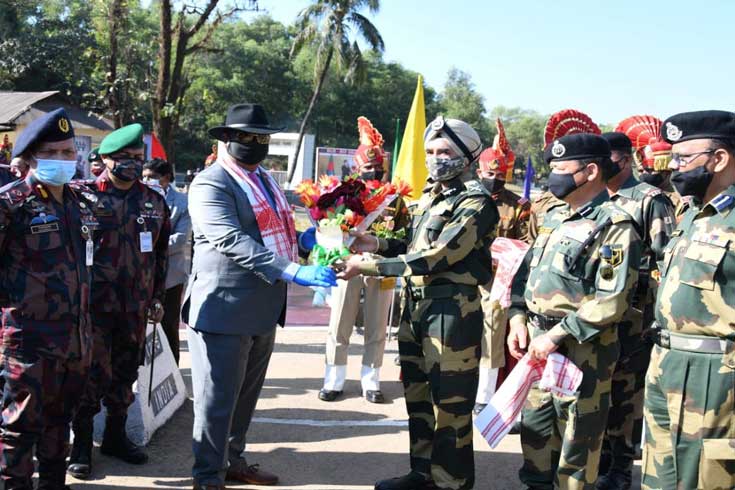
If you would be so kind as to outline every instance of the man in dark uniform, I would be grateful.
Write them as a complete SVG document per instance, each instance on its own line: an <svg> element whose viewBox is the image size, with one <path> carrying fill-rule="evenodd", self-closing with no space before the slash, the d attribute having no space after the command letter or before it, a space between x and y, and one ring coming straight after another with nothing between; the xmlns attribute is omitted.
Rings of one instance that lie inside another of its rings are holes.
<svg viewBox="0 0 735 490"><path fill-rule="evenodd" d="M483 184L490 193L498 209L500 220L497 230L497 236L511 239L524 240L528 234L528 219L530 212L530 202L505 187L506 181L512 174L515 157L506 138L504 128L501 122L498 118L496 122L498 130L493 146L483 151L479 158L479 167L477 174ZM480 287L481 298L484 320L482 351L479 372L479 380L474 413L479 413L489 402L495 392L499 369L506 366L505 352L507 327L507 311L498 302L491 299L490 292L492 283Z"/></svg>
<svg viewBox="0 0 735 490"><path fill-rule="evenodd" d="M134 400L132 386L137 379L138 367L143 361L146 320L156 323L164 317L162 304L165 294L166 260L170 228L168 208L163 197L140 181L144 157L142 125L134 124L115 130L102 141L99 150L107 169L95 181L97 201L94 208L99 224L96 241L92 295L92 316L94 327L94 356L89 383L73 426L75 437L68 472L78 478L87 478L91 471L93 416L100 411L100 400L104 401L107 412L106 423L101 452L132 464L144 464L148 456L127 438L125 427L128 407Z"/></svg>
<svg viewBox="0 0 735 490"><path fill-rule="evenodd" d="M489 283L492 273L490 246L499 219L497 209L486 189L473 177L469 167L480 155L481 141L474 129L464 122L439 116L425 129L424 142L430 181L413 213L407 248L405 243L393 247L389 242L357 239L357 251L374 252L390 258L371 258L355 255L348 260L340 277L346 279L358 275L404 277L406 282L398 336L402 375L409 421L411 470L407 475L378 482L375 490L420 490L437 489L468 490L474 487L474 467L471 418L476 393L483 327L483 317L477 286Z"/></svg>
<svg viewBox="0 0 735 490"><path fill-rule="evenodd" d="M663 252L675 226L674 209L668 197L658 188L636 179L633 173L632 141L622 132L609 132L602 135L610 144L614 175L607 180L607 188L611 201L631 216L635 227L642 240L642 250L638 284L625 317L618 325L618 333L620 344L620 354L612 379L611 403L606 433L603 442L597 486L598 490L625 490L630 489L635 448L641 439L645 377L652 345L643 338L643 330L653 322L653 305L659 271L657 262L663 259Z"/></svg>
<svg viewBox="0 0 735 490"><path fill-rule="evenodd" d="M37 488L43 490L63 490L69 433L68 426L82 394L89 367L91 326L88 307L89 303L92 232L95 222L86 188L69 184L75 172L76 154L73 129L64 109L57 109L30 123L17 140L13 157L21 155L31 166L25 179L13 182L0 189L0 304L2 308L2 342L0 346L0 363L3 386L0 437L0 477L5 489L32 490L33 447L38 461L39 483Z"/></svg>

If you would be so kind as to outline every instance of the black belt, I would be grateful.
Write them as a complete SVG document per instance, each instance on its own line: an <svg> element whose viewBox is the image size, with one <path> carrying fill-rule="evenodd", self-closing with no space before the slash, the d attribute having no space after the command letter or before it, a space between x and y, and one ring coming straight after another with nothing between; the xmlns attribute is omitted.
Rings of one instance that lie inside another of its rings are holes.
<svg viewBox="0 0 735 490"><path fill-rule="evenodd" d="M563 317L555 317L543 315L535 313L529 311L527 315L531 321L536 327L541 329L547 331L559 323L560 323Z"/></svg>
<svg viewBox="0 0 735 490"><path fill-rule="evenodd" d="M451 298L458 294L466 296L475 296L478 294L478 290L477 286L473 286L462 284L443 284L441 285L432 285L420 287L409 285L407 288L408 293L413 301L417 301L425 299L436 299Z"/></svg>

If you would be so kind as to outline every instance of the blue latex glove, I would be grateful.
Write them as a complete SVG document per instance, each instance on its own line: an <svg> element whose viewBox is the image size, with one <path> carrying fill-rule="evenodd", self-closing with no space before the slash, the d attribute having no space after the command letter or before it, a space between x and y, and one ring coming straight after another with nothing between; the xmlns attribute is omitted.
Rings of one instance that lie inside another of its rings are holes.
<svg viewBox="0 0 735 490"><path fill-rule="evenodd" d="M330 268L322 266L313 266L300 266L293 278L293 282L302 286L331 287L336 285L336 273Z"/></svg>
<svg viewBox="0 0 735 490"><path fill-rule="evenodd" d="M316 227L310 227L305 231L300 234L299 239L299 243L302 248L308 251L312 250L316 244L316 237L315 235L316 231Z"/></svg>

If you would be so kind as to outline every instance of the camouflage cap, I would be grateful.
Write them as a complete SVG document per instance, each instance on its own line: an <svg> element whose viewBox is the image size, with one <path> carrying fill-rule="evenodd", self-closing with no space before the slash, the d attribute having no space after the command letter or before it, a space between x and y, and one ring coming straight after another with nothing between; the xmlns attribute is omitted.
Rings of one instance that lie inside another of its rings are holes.
<svg viewBox="0 0 735 490"><path fill-rule="evenodd" d="M141 148L143 145L143 136L144 130L141 124L135 123L118 129L106 136L102 141L98 150L98 155L107 155L115 153L126 148Z"/></svg>

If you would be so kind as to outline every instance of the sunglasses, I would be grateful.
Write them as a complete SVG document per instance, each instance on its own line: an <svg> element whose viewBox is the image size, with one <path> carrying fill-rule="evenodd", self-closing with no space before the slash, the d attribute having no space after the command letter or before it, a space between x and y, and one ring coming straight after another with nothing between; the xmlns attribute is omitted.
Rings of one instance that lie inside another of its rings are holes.
<svg viewBox="0 0 735 490"><path fill-rule="evenodd" d="M239 143L246 144L256 142L259 144L269 144L271 137L270 135L263 135L251 133L237 132L235 133L230 133L229 136L230 140Z"/></svg>

